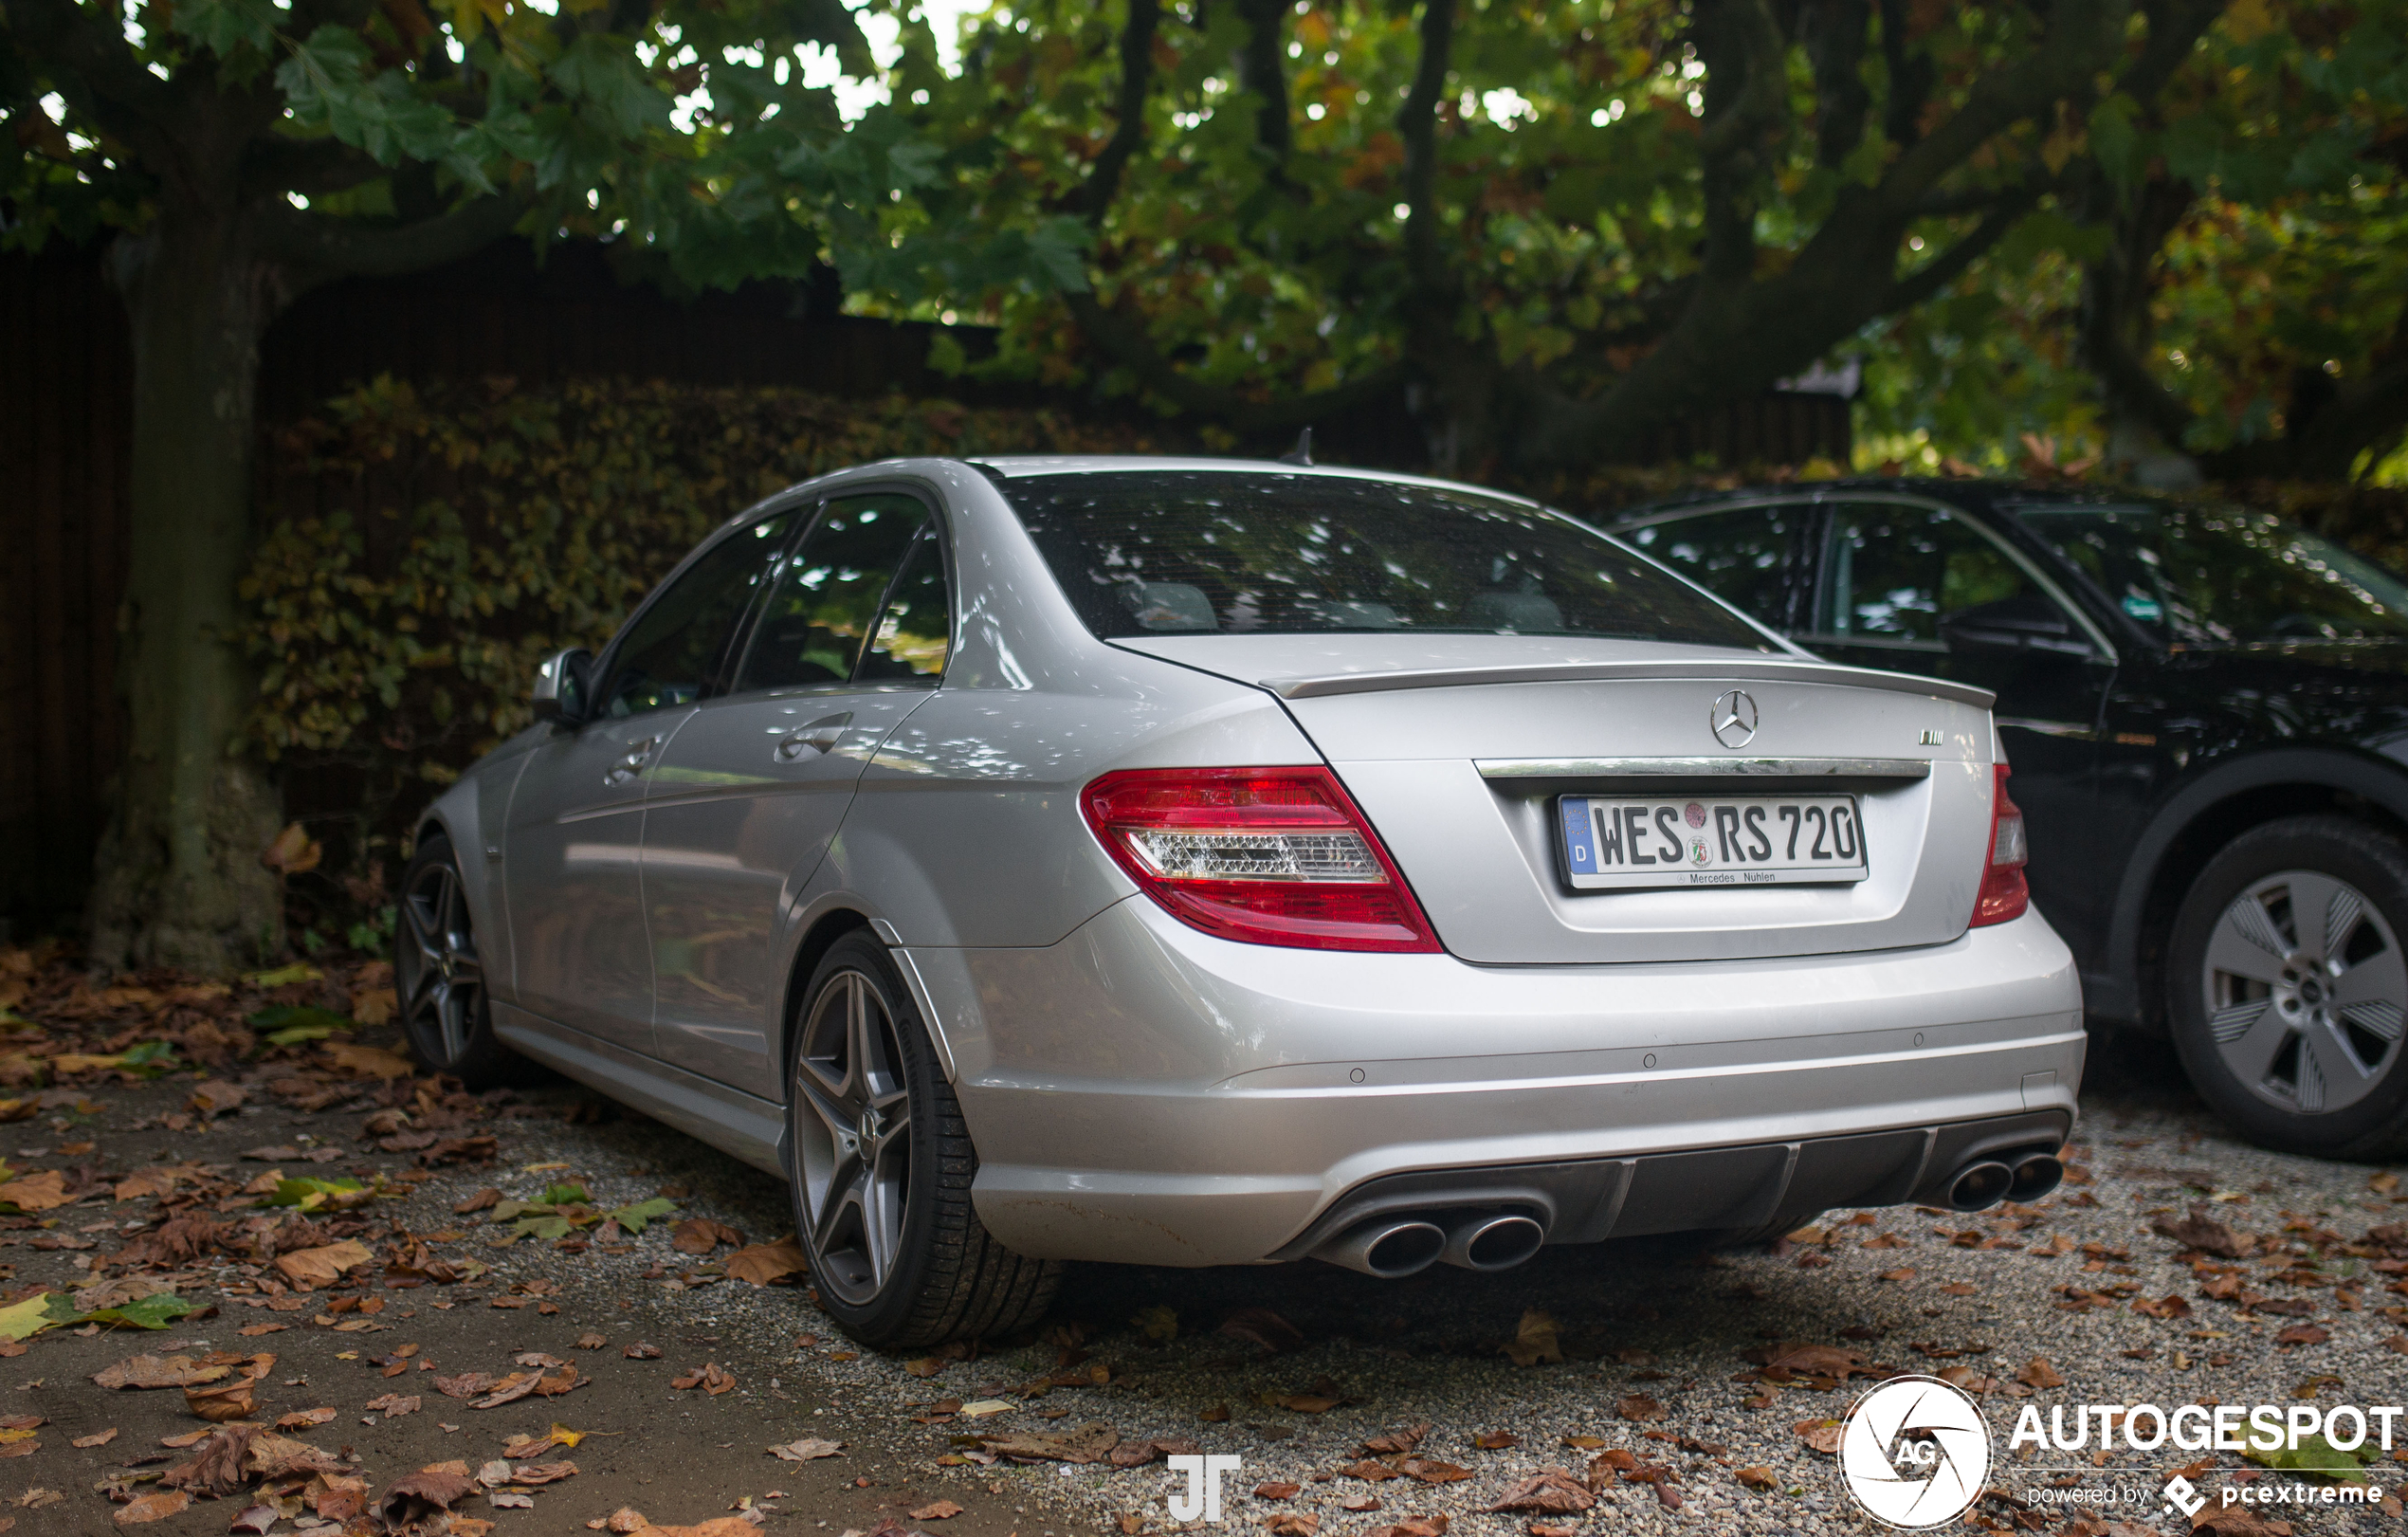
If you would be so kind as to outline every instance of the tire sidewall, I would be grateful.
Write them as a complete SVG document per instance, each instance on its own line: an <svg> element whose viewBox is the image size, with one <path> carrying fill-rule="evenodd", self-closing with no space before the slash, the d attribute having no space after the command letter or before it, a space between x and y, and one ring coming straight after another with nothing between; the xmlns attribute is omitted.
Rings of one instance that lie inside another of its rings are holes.
<svg viewBox="0 0 2408 1537"><path fill-rule="evenodd" d="M2226 910L2252 884L2282 870L2316 870L2350 884L2380 910L2395 936L2408 941L2408 850L2375 827L2339 817L2298 817L2266 825L2239 836L2209 862L2178 909L2168 951L2168 1026L2178 1056L2193 1084L2213 1108L2255 1143L2284 1151L2342 1158L2387 1142L2408 1113L2408 1049L2396 1050L2390 1066L2370 1093L2347 1109L2311 1116L2287 1111L2264 1100L2231 1071L2208 1032L2202 968L2208 942Z"/></svg>
<svg viewBox="0 0 2408 1537"><path fill-rule="evenodd" d="M802 1103L798 1083L803 1028L826 987L841 973L851 970L868 978L892 1019L910 1097L912 1163L898 1259L884 1287L867 1304L848 1304L825 1286L814 1288L817 1305L857 1339L875 1340L897 1336L908 1323L935 1258L936 1198L939 1157L935 1088L940 1081L923 1021L883 944L865 929L840 938L820 961L790 1021L787 1050L788 1176L798 1239L816 1271L819 1265L810 1238L812 1224L799 1162L795 1122Z"/></svg>

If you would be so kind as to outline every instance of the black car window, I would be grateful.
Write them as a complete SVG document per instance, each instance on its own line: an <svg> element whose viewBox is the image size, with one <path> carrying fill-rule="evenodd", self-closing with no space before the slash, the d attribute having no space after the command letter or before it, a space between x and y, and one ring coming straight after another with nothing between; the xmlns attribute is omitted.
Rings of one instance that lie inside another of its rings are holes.
<svg viewBox="0 0 2408 1537"><path fill-rule="evenodd" d="M613 655L610 676L599 695L604 714L618 718L696 701L724 686L740 622L759 585L769 576L794 522L794 512L781 512L738 530L712 545L644 611Z"/></svg>
<svg viewBox="0 0 2408 1537"><path fill-rule="evenodd" d="M1818 635L1854 643L1891 643L1936 650L1944 650L1940 622L1958 612L2014 598L2047 600L2026 570L1984 533L1947 509L1904 504L1862 503L1834 506L1827 534L1815 621Z"/></svg>
<svg viewBox="0 0 2408 1537"><path fill-rule="evenodd" d="M2408 635L2408 582L2313 534L2271 515L2233 508L2026 503L2013 508L2021 520L2078 566L2135 621L2172 643L2207 647L2262 642L2385 638Z"/></svg>
<svg viewBox="0 0 2408 1537"><path fill-rule="evenodd" d="M909 552L894 583L856 675L862 681L935 683L941 679L949 648L951 609L939 534L933 523L924 527Z"/></svg>
<svg viewBox="0 0 2408 1537"><path fill-rule="evenodd" d="M1590 529L1553 512L1468 491L1365 478L1235 469L1050 474L1007 481L1003 490L1089 631L1101 637L1198 633L1313 633L1388 631L1612 636L1772 650L1763 637L1719 603Z"/></svg>
<svg viewBox="0 0 2408 1537"><path fill-rule="evenodd" d="M741 691L849 682L889 584L927 515L924 505L910 496L890 493L841 499L829 503L780 572L778 581L757 626L736 686Z"/></svg>
<svg viewBox="0 0 2408 1537"><path fill-rule="evenodd" d="M1800 539L1812 523L1815 508L1807 503L1715 510L1656 521L1624 532L1621 538L1776 630L1792 629L1792 599Z"/></svg>

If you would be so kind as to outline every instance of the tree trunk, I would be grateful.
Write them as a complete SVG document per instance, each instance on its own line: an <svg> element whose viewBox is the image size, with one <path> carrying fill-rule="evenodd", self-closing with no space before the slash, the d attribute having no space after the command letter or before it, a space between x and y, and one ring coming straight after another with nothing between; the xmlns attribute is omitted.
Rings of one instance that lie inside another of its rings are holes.
<svg viewBox="0 0 2408 1537"><path fill-rule="evenodd" d="M259 858L281 825L280 796L261 767L243 754L242 722L255 692L241 654L237 585L252 544L250 464L259 339L282 302L274 275L252 252L249 220L232 197L201 201L169 194L147 231L121 237L112 256L131 322L134 360L131 566L120 623L119 697L130 717L129 752L99 855L90 915L93 962L101 966L174 965L221 974L257 963L283 947L280 887Z"/></svg>

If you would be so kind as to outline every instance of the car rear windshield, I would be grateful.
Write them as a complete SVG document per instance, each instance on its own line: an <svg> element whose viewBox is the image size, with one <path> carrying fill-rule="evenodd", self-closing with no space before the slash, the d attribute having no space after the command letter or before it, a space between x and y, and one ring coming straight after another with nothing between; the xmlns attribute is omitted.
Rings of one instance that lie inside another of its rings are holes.
<svg viewBox="0 0 2408 1537"><path fill-rule="evenodd" d="M1546 510L1462 491L1364 478L1254 471L1177 471L1055 473L1008 481L1002 488L1088 629L1100 638L1203 633L1450 632L1616 637L1771 650L1762 634L1710 596L1583 525Z"/></svg>
<svg viewBox="0 0 2408 1537"><path fill-rule="evenodd" d="M2387 639L2408 635L2408 585L2387 571L2310 532L2268 514L2226 507L2024 503L2014 509L2022 520L2087 573L2127 615L2174 643L2204 647L2262 643Z"/></svg>

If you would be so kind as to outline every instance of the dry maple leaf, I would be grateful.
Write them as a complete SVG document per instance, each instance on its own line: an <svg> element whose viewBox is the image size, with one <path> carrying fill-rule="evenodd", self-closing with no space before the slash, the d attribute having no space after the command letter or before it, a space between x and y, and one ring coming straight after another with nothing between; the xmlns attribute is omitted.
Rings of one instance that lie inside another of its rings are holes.
<svg viewBox="0 0 2408 1537"><path fill-rule="evenodd" d="M1817 1418L1799 1422L1793 1428L1799 1439L1812 1450L1827 1455L1836 1455L1843 1426L1840 1420L1830 1418Z"/></svg>
<svg viewBox="0 0 2408 1537"><path fill-rule="evenodd" d="M1257 1486L1252 1492L1256 1498L1272 1501L1282 1501L1294 1498L1301 1491L1301 1486L1294 1483L1282 1481L1268 1481Z"/></svg>
<svg viewBox="0 0 2408 1537"><path fill-rule="evenodd" d="M460 1463L439 1465L398 1478L376 1502L375 1510L388 1530L398 1531L424 1523L438 1510L448 1510L452 1504L473 1491L479 1486Z"/></svg>
<svg viewBox="0 0 2408 1537"><path fill-rule="evenodd" d="M1508 1432L1498 1431L1479 1434L1472 1438L1475 1449L1491 1451L1510 1449L1521 1445L1519 1437Z"/></svg>
<svg viewBox="0 0 2408 1537"><path fill-rule="evenodd" d="M192 1460L165 1472L161 1481L168 1488L223 1497L242 1490L246 1482L246 1460L256 1427L231 1424L210 1435Z"/></svg>
<svg viewBox="0 0 2408 1537"><path fill-rule="evenodd" d="M69 1199L64 1191L64 1176L61 1170L46 1170L0 1184L0 1201L12 1203L25 1212L46 1210L65 1205Z"/></svg>
<svg viewBox="0 0 2408 1537"><path fill-rule="evenodd" d="M1142 1441L1123 1442L1109 1453L1108 1461L1118 1468L1137 1467L1166 1456L1198 1455L1202 1450L1196 1442L1183 1438L1150 1438Z"/></svg>
<svg viewBox="0 0 2408 1537"><path fill-rule="evenodd" d="M945 1520L961 1513L964 1508L949 1499L940 1499L927 1505L908 1511L910 1518L915 1521L929 1521Z"/></svg>
<svg viewBox="0 0 2408 1537"><path fill-rule="evenodd" d="M371 1263L374 1256L366 1247L356 1240L346 1239L329 1245L298 1250L279 1255L274 1266L291 1284L312 1286L330 1285L339 1280L344 1272Z"/></svg>
<svg viewBox="0 0 2408 1537"><path fill-rule="evenodd" d="M2256 1246L2254 1235L2239 1233L2206 1214L2205 1208L2195 1208L2188 1217L2180 1220L2161 1217L2150 1224L2153 1232L2174 1239L2181 1245L2230 1259L2245 1257Z"/></svg>
<svg viewBox="0 0 2408 1537"><path fill-rule="evenodd" d="M421 1398L415 1394L407 1396L388 1393L363 1406L370 1413L381 1412L386 1420L415 1412L421 1407Z"/></svg>
<svg viewBox="0 0 2408 1537"><path fill-rule="evenodd" d="M604 1348L608 1344L607 1338L599 1332L589 1330L579 1335L575 1344L577 1348L591 1350Z"/></svg>
<svg viewBox="0 0 2408 1537"><path fill-rule="evenodd" d="M697 1255L708 1255L721 1243L740 1247L744 1241L741 1234L727 1225L706 1217L695 1217L680 1220L672 1229L671 1246L680 1252Z"/></svg>
<svg viewBox="0 0 2408 1537"><path fill-rule="evenodd" d="M1564 1359L1559 1339L1560 1326L1552 1315L1541 1309L1530 1308L1523 1313L1517 1327L1515 1338L1500 1348L1519 1366L1532 1366L1544 1362L1560 1363Z"/></svg>
<svg viewBox="0 0 2408 1537"><path fill-rule="evenodd" d="M305 1442L265 1431L252 1435L246 1455L246 1471L253 1476L270 1481L303 1473L339 1476L349 1472L347 1466L328 1452Z"/></svg>
<svg viewBox="0 0 2408 1537"><path fill-rule="evenodd" d="M1645 1394L1633 1394L1618 1399L1615 1403L1616 1414L1622 1418L1636 1422L1649 1422L1664 1420L1668 1416L1668 1411L1659 1401Z"/></svg>
<svg viewBox="0 0 2408 1537"><path fill-rule="evenodd" d="M1428 1422L1420 1422L1388 1432L1363 1441L1361 1448L1364 1454L1377 1456L1410 1453L1416 1449L1432 1429Z"/></svg>
<svg viewBox="0 0 2408 1537"><path fill-rule="evenodd" d="M2046 1358L2034 1357L2016 1375L2016 1381L2034 1389L2046 1389L2064 1385L2065 1380Z"/></svg>
<svg viewBox="0 0 2408 1537"><path fill-rule="evenodd" d="M219 1423L246 1418L256 1412L256 1380L247 1375L224 1383L185 1389L185 1396L190 1411L203 1419Z"/></svg>
<svg viewBox="0 0 2408 1537"><path fill-rule="evenodd" d="M71 1444L80 1449L92 1449L106 1445L117 1437L119 1432L116 1427L111 1427L85 1436L73 1438Z"/></svg>
<svg viewBox="0 0 2408 1537"><path fill-rule="evenodd" d="M549 1463L524 1463L512 1472L511 1478L514 1483L523 1486L542 1486L574 1476L580 1471L573 1461L564 1460Z"/></svg>
<svg viewBox="0 0 2408 1537"><path fill-rule="evenodd" d="M1734 1477L1744 1486L1751 1489L1769 1491L1779 1487L1779 1479L1768 1468L1761 1466L1750 1466L1734 1470Z"/></svg>
<svg viewBox="0 0 2408 1537"><path fill-rule="evenodd" d="M1273 1537L1315 1537L1320 1524L1319 1516L1301 1512L1283 1511L1262 1517L1262 1524Z"/></svg>
<svg viewBox="0 0 2408 1537"><path fill-rule="evenodd" d="M790 1235L773 1244L757 1244L741 1248L729 1255L723 1263L729 1276L758 1286L767 1286L803 1274L807 1270L807 1260L795 1237Z"/></svg>
<svg viewBox="0 0 2408 1537"><path fill-rule="evenodd" d="M1364 1537L1443 1537L1450 1526L1450 1518L1444 1513L1421 1517L1408 1516L1392 1525L1372 1528Z"/></svg>
<svg viewBox="0 0 2408 1537"><path fill-rule="evenodd" d="M656 1346L646 1343L638 1342L629 1344L623 1348L623 1355L626 1359L638 1360L654 1360L662 1358L662 1351Z"/></svg>

